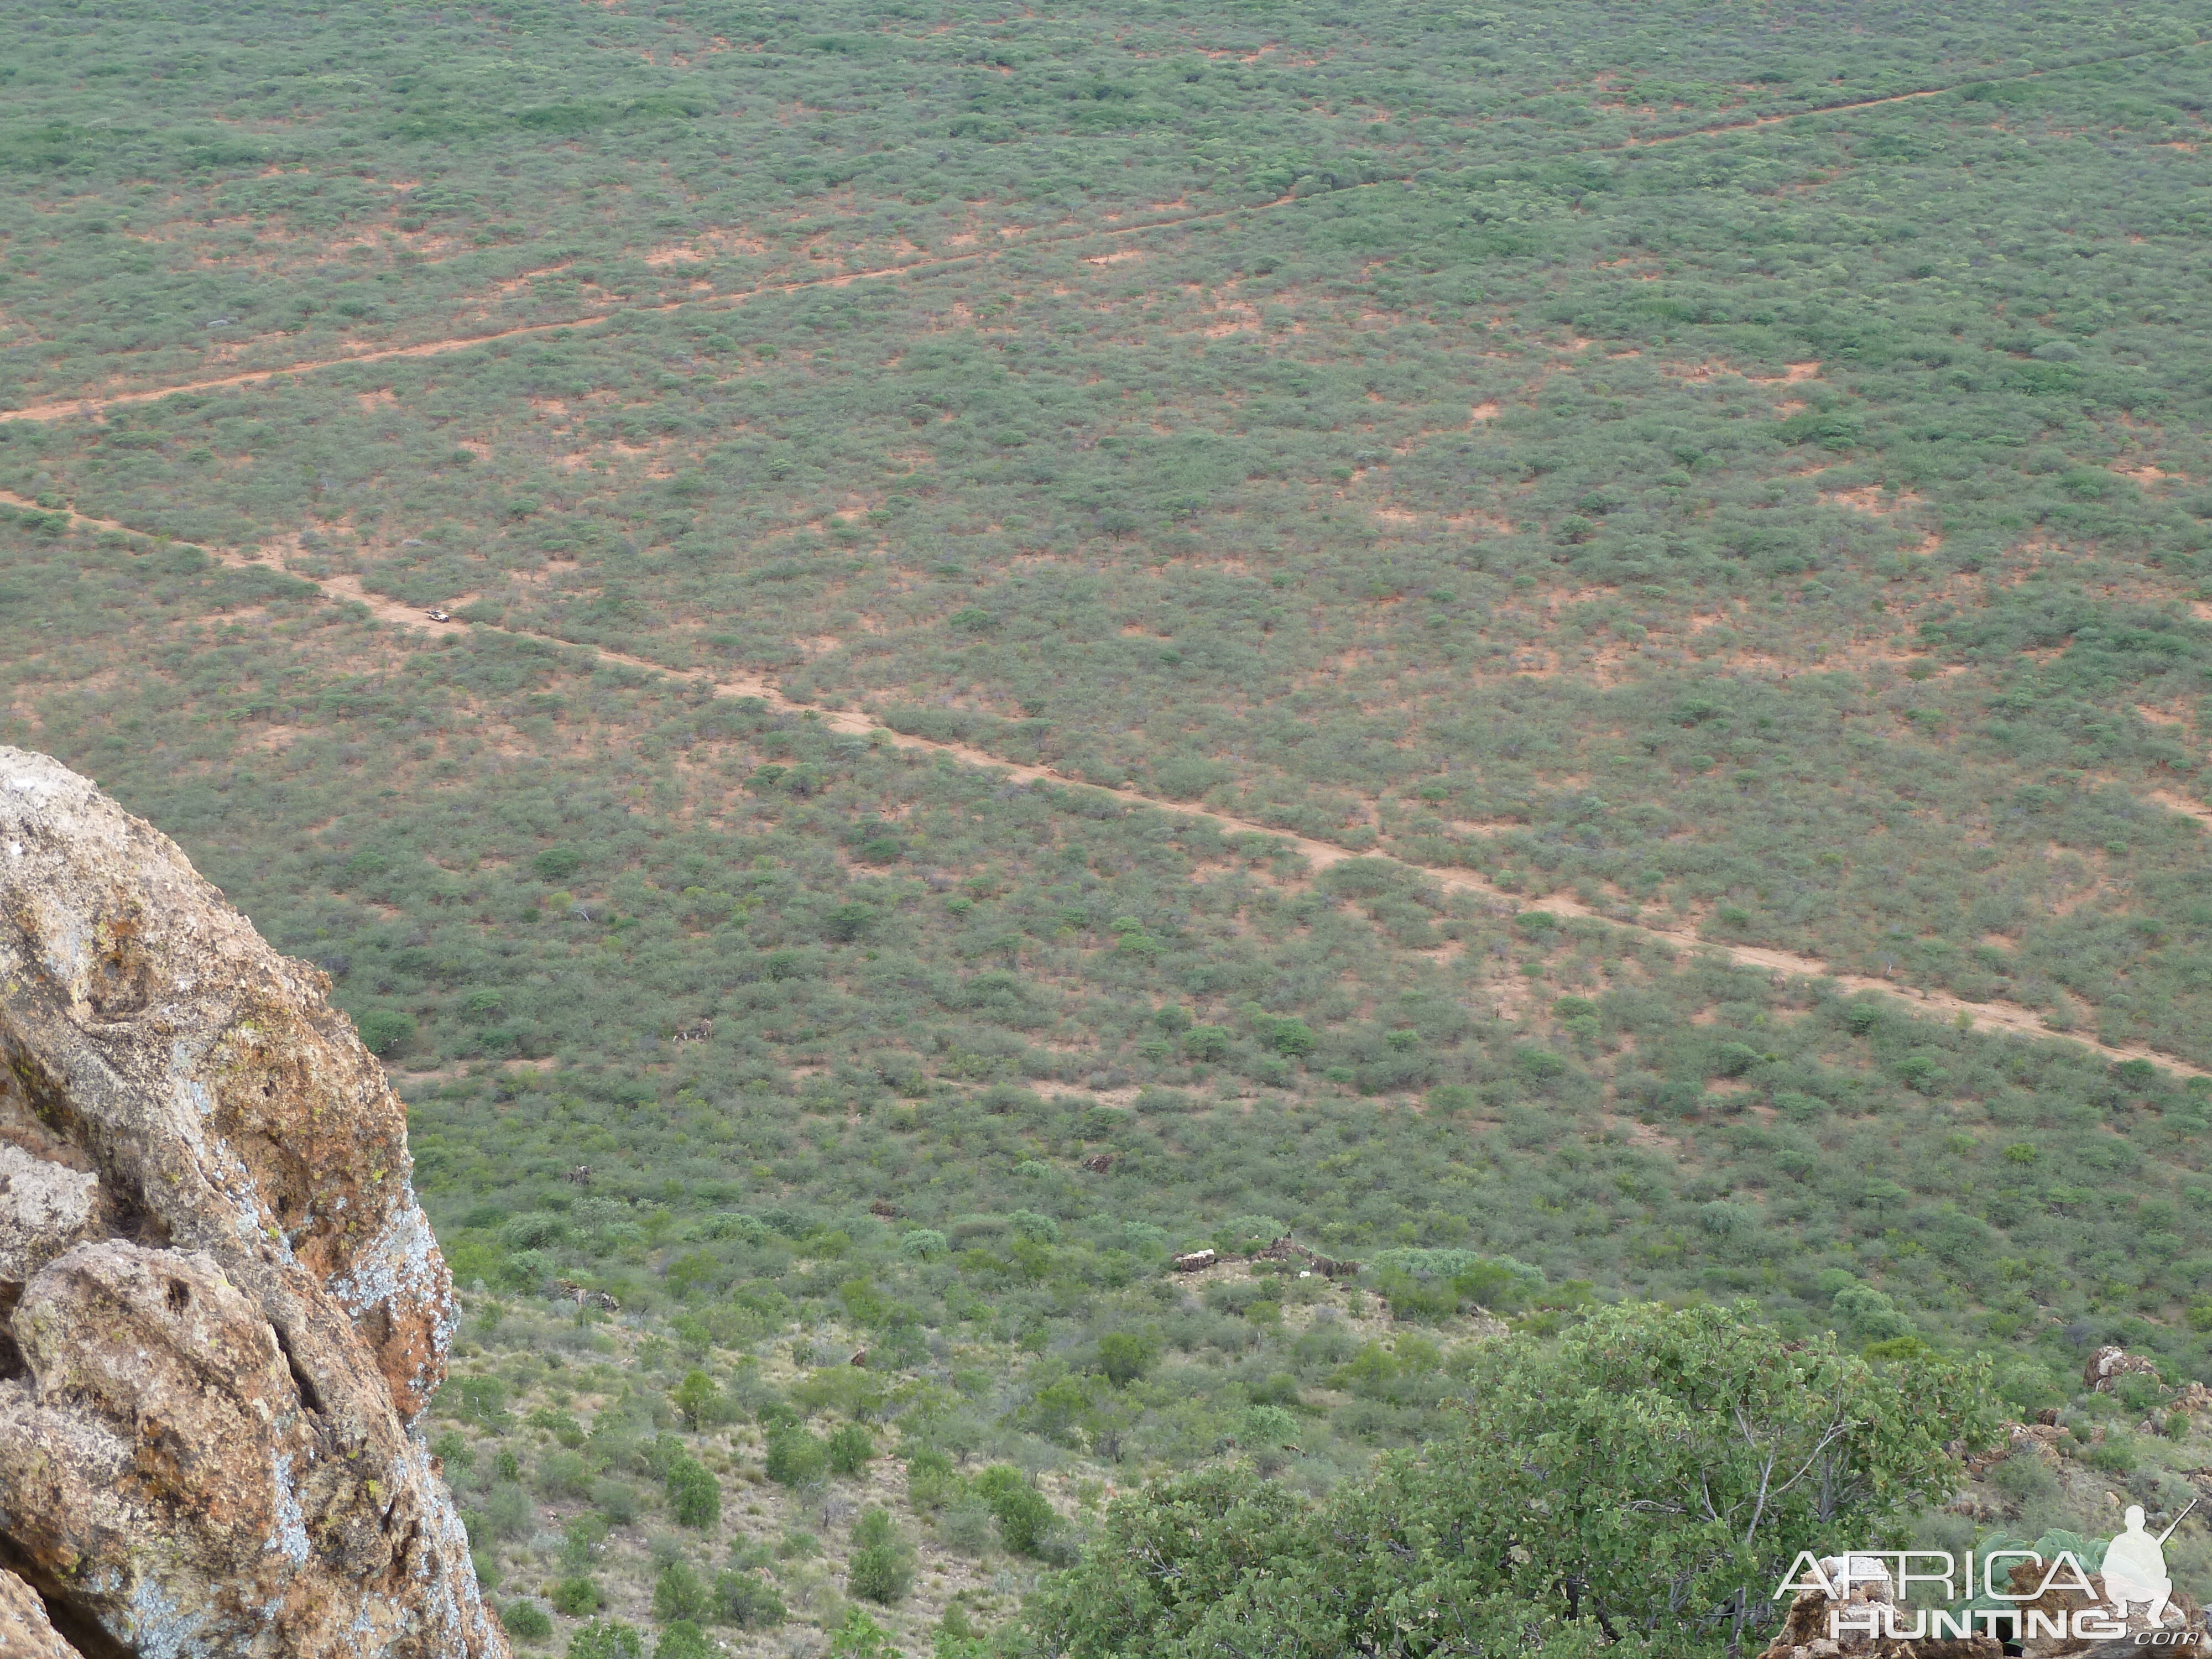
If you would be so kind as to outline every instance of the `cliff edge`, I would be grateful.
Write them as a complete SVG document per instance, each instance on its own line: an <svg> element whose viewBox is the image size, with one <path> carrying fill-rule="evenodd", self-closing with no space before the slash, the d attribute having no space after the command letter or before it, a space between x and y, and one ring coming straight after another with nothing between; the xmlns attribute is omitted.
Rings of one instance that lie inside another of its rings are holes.
<svg viewBox="0 0 2212 1659"><path fill-rule="evenodd" d="M51 758L0 745L0 1644L10 1656L486 1658L507 1653L506 1638L480 1602L461 1522L412 1425L441 1382L456 1315L448 1273L412 1189L403 1107L313 968L276 953L165 837Z"/></svg>

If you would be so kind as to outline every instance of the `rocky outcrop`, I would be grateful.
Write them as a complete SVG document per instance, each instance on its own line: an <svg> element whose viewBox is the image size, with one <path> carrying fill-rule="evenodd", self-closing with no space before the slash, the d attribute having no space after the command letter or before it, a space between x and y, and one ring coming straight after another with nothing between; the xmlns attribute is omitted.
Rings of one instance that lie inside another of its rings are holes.
<svg viewBox="0 0 2212 1659"><path fill-rule="evenodd" d="M1849 1627L1830 1635L1832 1613L1856 1625L1895 1606L1887 1568L1877 1557L1854 1556L1846 1581L1844 1558L1821 1560L1821 1574L1843 1593L1832 1600L1816 1587L1796 1595L1782 1628L1759 1659L2002 1659L2006 1649L1996 1638L1978 1628L1969 1638L1889 1636ZM2015 1648L2023 1659L2121 1659L2162 1651L2202 1652L2207 1633L2203 1612L2190 1595L2176 1589L2161 1626L2152 1626L2142 1604L2130 1605L2123 1636L2107 1640L2049 1636L2040 1626ZM2008 1592L2026 1599L2012 1605L2022 1616L2021 1632L2028 1629L2024 1615L2032 1611L2048 1619L2106 1603L2102 1576L2087 1575L2087 1591L2057 1583L2043 1589L2044 1565L2022 1560L2009 1570ZM1908 1631L1919 1624L1915 1616L1899 1616L1899 1627Z"/></svg>
<svg viewBox="0 0 2212 1659"><path fill-rule="evenodd" d="M0 1654L9 1659L78 1659L76 1650L64 1643L49 1620L43 1601L23 1579L0 1569Z"/></svg>
<svg viewBox="0 0 2212 1659"><path fill-rule="evenodd" d="M2112 1393L2118 1378L2129 1375L2147 1375L2154 1384L2161 1381L2154 1362L2142 1356L2130 1354L2118 1346L2108 1346L2099 1348L2086 1364L2083 1375L2084 1386L2097 1393Z"/></svg>
<svg viewBox="0 0 2212 1659"><path fill-rule="evenodd" d="M441 1381L455 1315L448 1275L411 1188L403 1109L314 969L277 955L167 839L51 759L0 746L0 1653L326 1658L471 1659L507 1653L505 1639L480 1603L462 1526L412 1426Z"/></svg>
<svg viewBox="0 0 2212 1659"><path fill-rule="evenodd" d="M2158 1647L2137 1639L2163 1632L2169 1650L2202 1652L2205 1627L2203 1608L2184 1590L2175 1588L2160 1625L2151 1625L2142 1604L2130 1605L2123 1637L2105 1640L2049 1635L2045 1626L2029 1626L2025 1618L2031 1612L2050 1620L2085 1608L2106 1607L2106 1590L2101 1573L2087 1575L2087 1591L2057 1582L2030 1600L2015 1604L2023 1618L2022 1659L2069 1659L2109 1651L2157 1652ZM2008 1585L2012 1594L2025 1596L2036 1593L2045 1574L2036 1563L2023 1561L2009 1569ZM2188 1635L2185 1642L2172 1641L2177 1633Z"/></svg>
<svg viewBox="0 0 2212 1659"><path fill-rule="evenodd" d="M1843 1592L1832 1600L1816 1587L1799 1591L1780 1631L1759 1659L2004 1659L2002 1644L1980 1632L1965 1638L1894 1638L1862 1630L1845 1629L1832 1638L1828 1632L1832 1613L1858 1623L1895 1607L1888 1572L1875 1557L1851 1557L1847 1574L1845 1559L1838 1556L1820 1562L1822 1575Z"/></svg>

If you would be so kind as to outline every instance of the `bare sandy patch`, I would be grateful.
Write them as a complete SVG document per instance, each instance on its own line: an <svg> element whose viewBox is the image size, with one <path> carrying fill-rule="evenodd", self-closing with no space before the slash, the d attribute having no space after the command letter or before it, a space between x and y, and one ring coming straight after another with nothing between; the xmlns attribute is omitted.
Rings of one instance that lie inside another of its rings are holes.
<svg viewBox="0 0 2212 1659"><path fill-rule="evenodd" d="M1886 501L1883 487L1877 483L1823 491L1823 498L1832 503L1872 515L1886 516L1920 505L1922 498L1913 492L1906 491Z"/></svg>
<svg viewBox="0 0 2212 1659"><path fill-rule="evenodd" d="M2149 793L2149 799L2169 810L2193 818L2201 823L2212 826L2212 808L2170 791L2154 790Z"/></svg>

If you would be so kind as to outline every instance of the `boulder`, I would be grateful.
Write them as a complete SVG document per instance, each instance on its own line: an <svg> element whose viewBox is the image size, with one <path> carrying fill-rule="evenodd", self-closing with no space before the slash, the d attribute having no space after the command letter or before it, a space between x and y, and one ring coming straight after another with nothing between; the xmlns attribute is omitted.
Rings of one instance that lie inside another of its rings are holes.
<svg viewBox="0 0 2212 1659"><path fill-rule="evenodd" d="M2122 1346L2108 1346L2099 1348L2085 1365L2083 1377L2085 1386L2095 1393L2112 1393L2117 1378L2130 1374L2147 1375L2154 1383L2160 1381L2155 1364L2148 1358L2128 1353Z"/></svg>
<svg viewBox="0 0 2212 1659"><path fill-rule="evenodd" d="M2110 1650L2159 1651L2159 1647L2137 1640L2163 1631L2166 1651L2202 1652L2206 1625L2202 1607L2179 1586L2172 1592L2162 1626L2151 1626L2143 1606L2130 1605L2124 1637L2105 1642L2075 1637L2053 1637L2041 1632L2028 1637L2025 1615L2030 1612L2052 1616L2106 1603L2105 1583L2100 1572L2087 1575L2090 1591L2056 1583L2033 1600L2016 1604L2023 1616L2021 1653L2023 1659L2075 1659ZM2013 1594L2025 1595L2038 1589L2044 1573L2033 1562L2021 1561L2008 1570L2008 1585ZM2174 1642L2176 1635L2188 1635L2186 1642Z"/></svg>
<svg viewBox="0 0 2212 1659"><path fill-rule="evenodd" d="M1863 1618L1865 1609L1895 1605L1887 1571L1877 1559L1853 1557L1849 1585L1842 1586L1846 1562L1841 1556L1820 1562L1822 1575L1844 1590L1841 1596L1832 1599L1816 1587L1797 1592L1783 1627L1759 1659L2004 1659L2002 1643L1979 1632L1967 1638L1893 1639L1881 1635L1847 1630L1832 1638L1829 1633L1830 1615L1837 1612Z"/></svg>
<svg viewBox="0 0 2212 1659"><path fill-rule="evenodd" d="M21 1577L0 1569L0 1654L13 1659L83 1659L76 1650L64 1643L52 1626L41 1598Z"/></svg>
<svg viewBox="0 0 2212 1659"><path fill-rule="evenodd" d="M39 1652L20 1584L67 1654L234 1654L244 1659L489 1659L508 1650L479 1598L465 1534L414 1425L441 1381L456 1315L448 1274L411 1188L403 1108L313 967L277 955L167 839L52 759L0 746L0 1652Z"/></svg>

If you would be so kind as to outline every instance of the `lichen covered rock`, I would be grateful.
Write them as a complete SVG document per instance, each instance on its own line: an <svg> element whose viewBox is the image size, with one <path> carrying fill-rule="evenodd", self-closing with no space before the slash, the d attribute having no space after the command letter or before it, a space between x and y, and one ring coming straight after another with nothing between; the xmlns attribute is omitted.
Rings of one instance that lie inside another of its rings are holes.
<svg viewBox="0 0 2212 1659"><path fill-rule="evenodd" d="M0 1654L13 1659L82 1659L76 1650L64 1642L52 1625L42 1600L24 1581L14 1574L0 1569Z"/></svg>
<svg viewBox="0 0 2212 1659"><path fill-rule="evenodd" d="M410 1185L403 1109L314 969L277 955L162 836L50 758L0 747L0 1540L64 1652L472 1658L506 1653L506 1642L480 1603L459 1519L410 1427L441 1382L454 1317L450 1281ZM0 1583L0 1650L13 1653L12 1602Z"/></svg>

